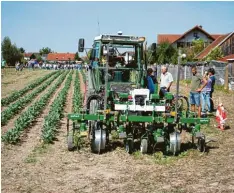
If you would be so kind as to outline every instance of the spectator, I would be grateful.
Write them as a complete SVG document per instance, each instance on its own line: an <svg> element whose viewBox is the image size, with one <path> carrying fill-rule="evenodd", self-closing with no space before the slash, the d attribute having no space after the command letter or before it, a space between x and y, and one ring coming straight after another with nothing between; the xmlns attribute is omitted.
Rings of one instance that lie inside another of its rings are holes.
<svg viewBox="0 0 234 193"><path fill-rule="evenodd" d="M214 110L214 106L213 99L212 100L214 90L215 80L215 75L214 77L215 72L214 68L210 68L208 71L209 76L211 80L211 85L210 100L210 108L211 112L212 112L216 111Z"/></svg>
<svg viewBox="0 0 234 193"><path fill-rule="evenodd" d="M173 82L173 78L171 73L169 72L168 71L168 67L164 66L162 66L161 72L162 70L160 81L160 91L159 93L160 97L164 97L166 92L170 92L170 88Z"/></svg>
<svg viewBox="0 0 234 193"><path fill-rule="evenodd" d="M190 98L191 111L195 112L195 105L197 106L198 110L198 117L201 117L201 112L200 97L200 93L202 89L206 86L207 82L207 80L200 75L197 74L197 70L196 66L193 66L192 69L192 79L191 83ZM202 81L203 79L203 83L202 85Z"/></svg>
<svg viewBox="0 0 234 193"><path fill-rule="evenodd" d="M17 61L15 67L17 72L18 70L19 72L20 67L20 63L18 62Z"/></svg>
<svg viewBox="0 0 234 193"><path fill-rule="evenodd" d="M5 62L5 60L2 60L1 66L2 72L2 76L5 71L6 60Z"/></svg>
<svg viewBox="0 0 234 193"><path fill-rule="evenodd" d="M211 84L212 82L208 75L208 71L207 73L206 71L203 77L203 80L204 78L207 82L206 86L202 89L201 93L202 103L202 113L204 113L205 115L206 111L205 109L207 104L208 108L208 112L210 115L211 111L210 104L210 100Z"/></svg>
<svg viewBox="0 0 234 193"><path fill-rule="evenodd" d="M155 84L157 81L156 82L156 77L154 77L153 73L153 69L151 68L150 67L147 71L147 75L146 79L147 85L146 85L149 90L150 90L150 94L153 94L155 91Z"/></svg>
<svg viewBox="0 0 234 193"><path fill-rule="evenodd" d="M1 67L3 70L5 67L6 61L4 60L2 60Z"/></svg>

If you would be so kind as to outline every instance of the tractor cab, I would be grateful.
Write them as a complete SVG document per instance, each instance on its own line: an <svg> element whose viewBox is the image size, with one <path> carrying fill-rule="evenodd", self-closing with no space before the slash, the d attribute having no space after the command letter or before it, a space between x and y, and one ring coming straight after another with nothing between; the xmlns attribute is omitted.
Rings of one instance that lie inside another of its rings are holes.
<svg viewBox="0 0 234 193"><path fill-rule="evenodd" d="M118 35L101 35L94 38L94 42L89 56L91 69L89 73L89 92L99 92L104 87L110 90L114 89L116 92L120 91L128 90L133 88L139 88L143 87L144 83L143 82L144 78L143 78L145 71L143 59L143 44L146 38L127 35L122 35L122 33L118 33ZM79 47L85 46L79 43ZM81 39L79 42L84 43Z"/></svg>

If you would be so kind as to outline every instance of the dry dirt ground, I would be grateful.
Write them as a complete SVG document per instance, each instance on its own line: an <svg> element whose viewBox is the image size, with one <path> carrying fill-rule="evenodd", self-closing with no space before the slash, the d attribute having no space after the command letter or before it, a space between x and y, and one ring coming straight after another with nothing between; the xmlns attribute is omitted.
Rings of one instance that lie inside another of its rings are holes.
<svg viewBox="0 0 234 193"><path fill-rule="evenodd" d="M51 72L52 71L40 70L35 70L23 69L23 71L17 71L13 68L7 68L3 70L2 69L1 86L1 97L5 97L13 92L13 91L22 89L34 80L35 80L38 78L42 77L47 74Z"/></svg>
<svg viewBox="0 0 234 193"><path fill-rule="evenodd" d="M119 193L132 192L130 193L141 192L155 193L162 192L234 192L234 145L233 141L234 137L234 94L215 91L214 95L215 99L220 99L227 108L230 128L222 133L214 127L214 121L207 127L203 127L202 129L208 138L214 139L217 141L208 144L208 152L204 153L200 153L195 150L188 150L175 157L163 157L159 152L152 155L142 155L138 152L132 155L126 154L121 143L112 150L100 155L92 154L88 147L80 151L68 152L66 142L66 118L62 118L57 139L53 145L42 145L40 139L40 131L42 127L42 121L48 110L48 106L29 131L20 145L7 145L2 148L2 186L1 190L8 193L19 192L58 193L92 192L99 193L108 192ZM72 100L74 80L75 76L73 76L72 86L69 91L65 108L65 114L72 111ZM181 93L186 92L186 86L181 86ZM50 104L58 93L51 97Z"/></svg>

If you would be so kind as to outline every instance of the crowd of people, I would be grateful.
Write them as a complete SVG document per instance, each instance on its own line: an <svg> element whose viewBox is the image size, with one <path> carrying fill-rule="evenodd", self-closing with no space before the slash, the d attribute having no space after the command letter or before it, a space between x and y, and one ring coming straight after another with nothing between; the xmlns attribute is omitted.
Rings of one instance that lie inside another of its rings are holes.
<svg viewBox="0 0 234 193"><path fill-rule="evenodd" d="M57 70L61 69L65 70L74 69L79 70L83 67L82 66L81 64L53 64L43 63L41 64L37 63L29 62L25 64L17 62L15 66L16 71L21 71L25 68L31 69L34 70L36 68L50 70Z"/></svg>
<svg viewBox="0 0 234 193"><path fill-rule="evenodd" d="M209 68L209 70L202 75L197 73L197 68L195 65L191 68L192 72L192 78L190 87L189 98L190 110L195 113L197 107L197 114L199 118L205 115L212 115L216 111L216 120L218 124L217 127L222 130L224 130L225 122L227 118L227 114L222 103L219 104L216 110L214 109L213 95L214 91L215 79L215 72L214 68ZM167 92L170 92L170 88L173 82L173 78L171 73L168 70L167 66L163 66L161 69L159 93L160 97L164 97ZM150 93L155 93L155 86L154 86L157 82L157 78L155 75L155 71L150 67L147 71L147 87L150 91Z"/></svg>
<svg viewBox="0 0 234 193"><path fill-rule="evenodd" d="M42 69L53 70L57 70L62 69L66 70L73 69L79 70L82 69L82 65L80 64L49 64L43 63L41 66Z"/></svg>
<svg viewBox="0 0 234 193"><path fill-rule="evenodd" d="M214 68L210 68L207 72L204 73L204 75L198 74L196 66L191 67L192 72L192 76L190 88L189 99L190 109L192 112L196 112L196 107L197 109L197 113L199 118L203 116L204 115L212 115L215 111L214 107L213 96L215 81L215 72ZM170 92L170 88L173 82L173 78L172 74L168 71L168 67L163 65L161 69L159 93L160 97L164 97L166 92ZM216 113L216 119L218 123L218 127L222 130L224 130L224 126L226 118L226 114L222 103L220 103L217 108ZM156 77L153 69L150 67L147 71L147 87L150 91L150 93L155 93L155 85L157 82L157 77Z"/></svg>

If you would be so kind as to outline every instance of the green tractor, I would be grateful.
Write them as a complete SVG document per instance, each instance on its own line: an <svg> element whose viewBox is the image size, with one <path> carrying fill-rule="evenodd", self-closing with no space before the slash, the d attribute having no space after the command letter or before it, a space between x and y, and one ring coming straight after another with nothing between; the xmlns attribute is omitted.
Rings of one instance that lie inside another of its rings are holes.
<svg viewBox="0 0 234 193"><path fill-rule="evenodd" d="M123 35L120 33L117 35L102 35L95 37L93 47L89 58L90 62L89 68L86 75L87 79L86 83L87 91L85 94L85 104L78 114L69 114L67 126L68 134L68 150L73 150L75 147L80 148L85 135L85 140L89 140L92 152L96 153L100 153L107 150L111 140L111 133L116 132L119 139L123 139L126 151L130 154L138 149L143 153L148 153L154 151L158 144L162 147L164 153L171 153L174 155L181 151L181 131L185 130L191 133L193 141L200 151L204 151L205 147L205 136L200 131L200 124L209 124L209 119L205 118L197 118L195 113L189 111L188 99L184 96L179 96L179 79L177 82L177 94L167 93L162 99L158 93L158 84L155 85L155 92L151 94L146 85L147 69L147 62L145 44L145 37L140 37ZM84 39L79 39L79 52L86 50L84 43ZM152 53L155 53L156 44L152 44ZM69 120L73 122L71 129L69 126Z"/></svg>

